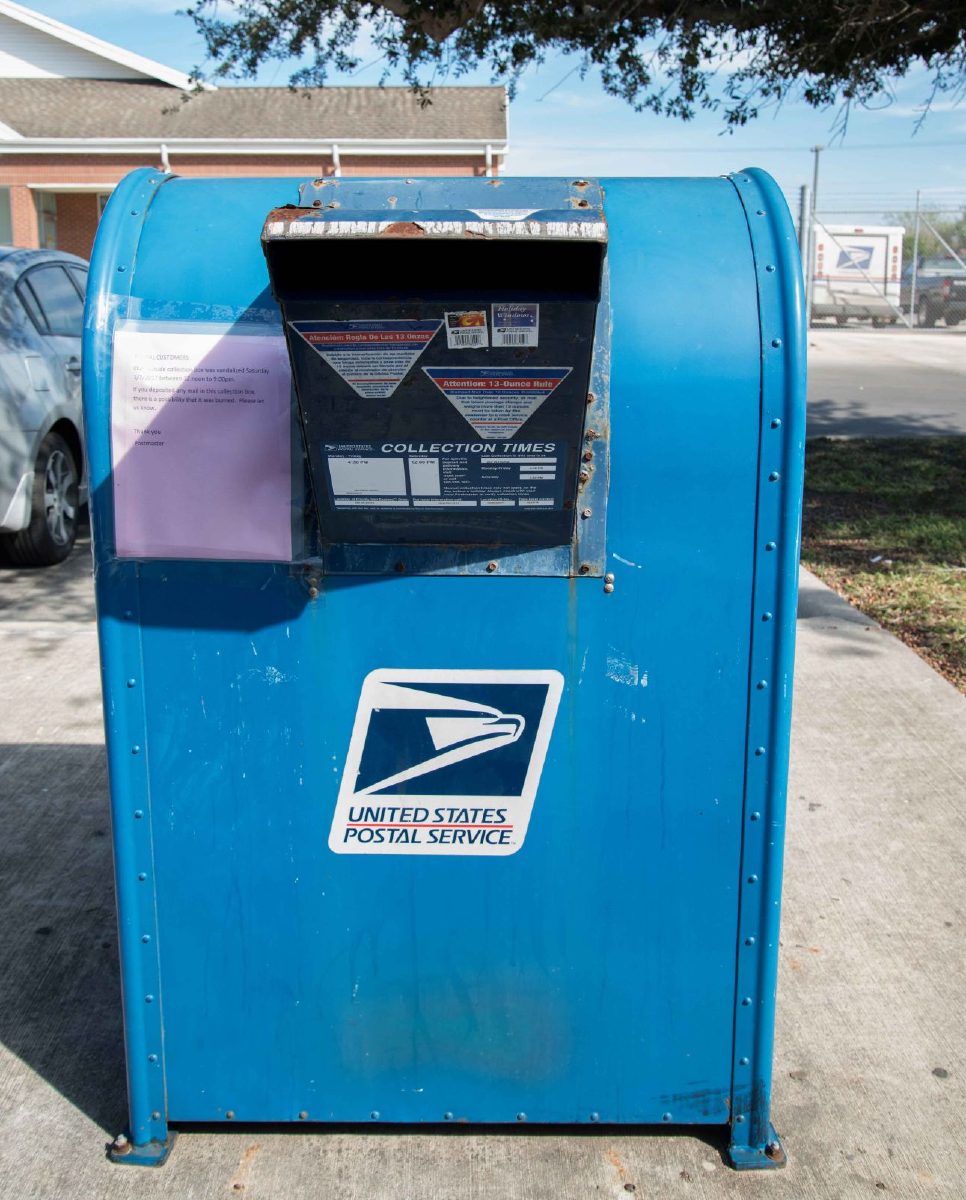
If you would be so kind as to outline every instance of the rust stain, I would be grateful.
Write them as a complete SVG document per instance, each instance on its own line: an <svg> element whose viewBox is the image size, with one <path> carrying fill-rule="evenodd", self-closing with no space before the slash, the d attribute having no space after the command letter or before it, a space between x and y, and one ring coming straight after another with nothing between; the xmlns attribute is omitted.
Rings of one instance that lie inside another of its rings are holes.
<svg viewBox="0 0 966 1200"><path fill-rule="evenodd" d="M272 222L283 221L289 221L305 214L306 210L304 207L296 205L285 205L271 210L265 218L264 224L263 228ZM321 201L313 201L313 206L317 207L321 207Z"/></svg>
<svg viewBox="0 0 966 1200"><path fill-rule="evenodd" d="M608 1152L608 1160L613 1168L617 1173L621 1184L626 1184L629 1178L626 1166L622 1161L615 1149Z"/></svg>
<svg viewBox="0 0 966 1200"><path fill-rule="evenodd" d="M390 223L379 235L380 237L401 238L405 238L426 237L426 230L416 222L400 222Z"/></svg>
<svg viewBox="0 0 966 1200"><path fill-rule="evenodd" d="M241 1156L237 1167L229 1182L229 1190L235 1192L243 1191L248 1184L254 1160L260 1149L258 1143L253 1143L245 1149Z"/></svg>

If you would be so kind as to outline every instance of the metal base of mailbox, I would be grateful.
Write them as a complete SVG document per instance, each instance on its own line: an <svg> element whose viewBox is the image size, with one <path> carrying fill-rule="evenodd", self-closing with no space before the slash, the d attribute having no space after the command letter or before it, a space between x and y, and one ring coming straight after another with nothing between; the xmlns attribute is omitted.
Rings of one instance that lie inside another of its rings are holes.
<svg viewBox="0 0 966 1200"><path fill-rule="evenodd" d="M110 1161L117 1164L150 1167L159 1167L164 1165L169 1156L177 1137L176 1132L170 1131L163 1141L154 1140L140 1145L126 1140L120 1143L116 1141L109 1146L107 1156Z"/></svg>
<svg viewBox="0 0 966 1200"><path fill-rule="evenodd" d="M781 1141L773 1126L769 1125L769 1137L763 1146L753 1146L732 1141L728 1148L728 1155L732 1166L737 1170L778 1169L787 1166L787 1156Z"/></svg>

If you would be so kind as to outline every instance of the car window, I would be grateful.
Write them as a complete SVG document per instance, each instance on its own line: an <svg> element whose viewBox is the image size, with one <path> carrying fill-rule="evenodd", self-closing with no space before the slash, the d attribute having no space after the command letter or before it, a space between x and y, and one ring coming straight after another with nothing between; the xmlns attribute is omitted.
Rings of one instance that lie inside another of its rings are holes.
<svg viewBox="0 0 966 1200"><path fill-rule="evenodd" d="M45 334L49 332L46 321L35 296L25 278L21 278L16 287L16 294L39 332Z"/></svg>
<svg viewBox="0 0 966 1200"><path fill-rule="evenodd" d="M37 268L27 273L18 289L22 296L27 288L32 292L46 319L47 332L54 335L80 337L82 332L83 304L79 294L63 267L56 264Z"/></svg>
<svg viewBox="0 0 966 1200"><path fill-rule="evenodd" d="M68 266L67 269L74 282L78 288L83 299L86 295L86 289L88 276L88 272L83 268L75 266Z"/></svg>

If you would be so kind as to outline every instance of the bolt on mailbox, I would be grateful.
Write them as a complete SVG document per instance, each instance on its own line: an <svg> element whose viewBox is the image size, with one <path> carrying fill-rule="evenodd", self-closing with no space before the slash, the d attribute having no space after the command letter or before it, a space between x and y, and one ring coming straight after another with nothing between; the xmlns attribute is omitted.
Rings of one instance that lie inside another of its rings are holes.
<svg viewBox="0 0 966 1200"><path fill-rule="evenodd" d="M140 170L109 201L94 250L85 332L85 396L121 952L130 1124L111 1152L117 1162L162 1163L178 1125L192 1122L653 1123L727 1125L734 1165L765 1168L785 1161L769 1109L803 450L802 290L794 231L776 184L758 170L707 180L201 180Z"/></svg>

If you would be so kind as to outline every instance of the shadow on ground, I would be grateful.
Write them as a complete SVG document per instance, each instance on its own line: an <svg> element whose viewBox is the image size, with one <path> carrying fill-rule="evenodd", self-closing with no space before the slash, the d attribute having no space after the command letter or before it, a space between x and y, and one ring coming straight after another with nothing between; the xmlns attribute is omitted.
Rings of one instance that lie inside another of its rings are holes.
<svg viewBox="0 0 966 1200"><path fill-rule="evenodd" d="M0 745L0 1042L110 1135L124 1127L126 1104L111 849L105 756L102 745Z"/></svg>
<svg viewBox="0 0 966 1200"><path fill-rule="evenodd" d="M31 568L15 567L6 562L0 552L0 621L20 621L93 622L95 618L92 582L92 560L90 532L85 513L74 550L64 562L56 566Z"/></svg>

